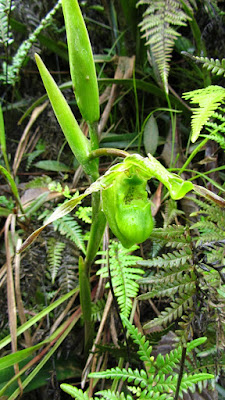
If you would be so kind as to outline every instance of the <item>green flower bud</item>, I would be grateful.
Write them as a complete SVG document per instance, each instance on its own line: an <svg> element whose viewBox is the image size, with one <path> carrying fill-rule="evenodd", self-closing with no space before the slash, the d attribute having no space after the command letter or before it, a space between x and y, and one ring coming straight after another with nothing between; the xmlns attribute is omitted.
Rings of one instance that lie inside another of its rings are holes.
<svg viewBox="0 0 225 400"><path fill-rule="evenodd" d="M128 248L135 244L144 242L151 234L153 227L153 219L151 213L151 206L147 196L146 186L147 180L139 176L136 171L134 172L132 170L121 172L116 176L111 186L110 186L102 191L103 210L106 216L110 228L115 235L121 242L124 247Z"/></svg>

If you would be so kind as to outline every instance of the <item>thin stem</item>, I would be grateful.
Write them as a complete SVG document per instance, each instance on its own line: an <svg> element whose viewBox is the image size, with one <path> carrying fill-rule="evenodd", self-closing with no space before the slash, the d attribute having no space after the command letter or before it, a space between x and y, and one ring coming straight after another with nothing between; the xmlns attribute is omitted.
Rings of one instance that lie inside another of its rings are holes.
<svg viewBox="0 0 225 400"><path fill-rule="evenodd" d="M171 121L172 135L172 140L171 153L170 164L170 168L173 164L174 152L175 139L176 123L176 115L174 115L172 111L171 104L169 96L167 92L165 92L167 102L170 114Z"/></svg>
<svg viewBox="0 0 225 400"><path fill-rule="evenodd" d="M86 258L85 259L85 266L86 274L89 275L90 269L92 264L100 245L104 231L105 227L106 221L105 215L101 209L100 200L100 194L101 193L97 192L96 193L92 193L92 223L90 233L90 237L88 242Z"/></svg>
<svg viewBox="0 0 225 400"><path fill-rule="evenodd" d="M186 359L186 353L187 349L185 345L182 350L182 354L180 368L177 384L176 391L175 395L174 400L178 400L180 387L182 379L184 367L185 357Z"/></svg>
<svg viewBox="0 0 225 400"><path fill-rule="evenodd" d="M105 227L106 223L106 219L104 214L101 209L100 200L100 193L98 192L96 193L92 193L92 222L85 261L80 263L79 274L80 289L82 282L83 290L80 299L83 315L85 327L85 354L87 355L90 348L91 348L94 336L93 323L91 320L91 299L90 272L91 266L98 250L101 242Z"/></svg>
<svg viewBox="0 0 225 400"><path fill-rule="evenodd" d="M94 336L94 328L93 323L91 319L91 295L90 278L89 273L87 274L86 268L83 260L81 256L79 259L79 276L80 298L80 302L84 320L85 324L84 325L85 340L84 341L84 353L87 355L92 345L92 343Z"/></svg>
<svg viewBox="0 0 225 400"><path fill-rule="evenodd" d="M179 175L181 175L181 174L186 168L190 163L191 161L195 156L207 142L209 139L207 138L203 140L194 150L190 155L189 157L186 161L181 169L180 168Z"/></svg>

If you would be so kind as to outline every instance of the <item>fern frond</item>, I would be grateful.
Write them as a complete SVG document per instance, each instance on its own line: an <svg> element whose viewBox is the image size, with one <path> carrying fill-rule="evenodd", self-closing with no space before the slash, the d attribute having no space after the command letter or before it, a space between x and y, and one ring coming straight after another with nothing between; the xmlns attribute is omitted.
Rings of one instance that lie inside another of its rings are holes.
<svg viewBox="0 0 225 400"><path fill-rule="evenodd" d="M178 375L176 371L180 365L182 354L182 346L177 347L164 357L160 353L155 359L151 354L152 349L145 337L139 332L137 328L132 325L127 318L121 315L122 320L130 335L133 341L138 345L139 349L138 354L140 359L144 362L147 371L128 368L128 371L125 368L121 369L118 367L99 372L94 372L88 375L92 378L102 378L118 380L121 379L128 382L128 388L138 399L165 400L172 400L176 391L178 380ZM180 387L180 394L182 397L182 392L186 392L188 388L192 389L195 384L204 380L213 378L213 375L204 372L197 374L183 374L182 381ZM191 355L191 350L205 342L206 338L202 337L195 340L187 344L187 352ZM103 391L96 394L106 394L106 398L111 400L112 399L130 400L130 395L127 399L123 397L114 397L118 395L114 393L111 397L111 391Z"/></svg>
<svg viewBox="0 0 225 400"><path fill-rule="evenodd" d="M139 280L144 272L142 269L136 267L136 264L142 259L129 253L138 247L134 246L132 249L126 249L118 242L115 241L110 244L109 249L109 262L112 281L113 289L119 305L122 314L128 317L132 307L132 299L137 295L139 288L138 280ZM108 277L108 266L103 266L96 274L100 274L104 277ZM102 263L102 260L99 261Z"/></svg>
<svg viewBox="0 0 225 400"><path fill-rule="evenodd" d="M186 21L191 18L182 10L182 3L178 0L156 0L153 2L150 0L139 0L137 6L144 4L149 5L143 15L143 20L140 24L140 30L144 33L142 37L146 38L146 45L150 45L150 53L157 70L158 70L163 86L166 92L168 92L168 78L170 65L169 65L171 58L174 44L178 36L181 36L174 27L186 26ZM190 3L186 1L190 8L191 9Z"/></svg>
<svg viewBox="0 0 225 400"><path fill-rule="evenodd" d="M217 119L222 123L224 123L225 121L225 109L222 107L218 107L217 110L218 111L216 111L212 114L212 118ZM209 123L205 124L208 125L208 124Z"/></svg>
<svg viewBox="0 0 225 400"><path fill-rule="evenodd" d="M124 393L114 393L110 390L103 390L98 392L95 394L101 395L104 399L109 400L133 400L131 396L129 395L125 396Z"/></svg>
<svg viewBox="0 0 225 400"><path fill-rule="evenodd" d="M173 373L173 370L179 366L182 354L182 346L180 346L172 350L164 356L160 353L157 356L154 362L155 367L158 371L158 375L169 374ZM194 340L188 343L187 344L187 352L189 352L206 341L206 338L202 337Z"/></svg>
<svg viewBox="0 0 225 400"><path fill-rule="evenodd" d="M221 149L225 150L225 140L224 136L223 136L217 132L218 133L214 133L212 132L211 134L207 135L201 135L202 137L206 137L207 139L212 140L219 144L220 148L223 148ZM215 123L211 123L211 124L206 124L210 126L211 125L211 127L215 127L216 125ZM225 130L224 128L224 132L225 134Z"/></svg>
<svg viewBox="0 0 225 400"><path fill-rule="evenodd" d="M148 329L154 326L160 325L165 326L178 318L180 318L184 312L185 312L191 308L193 304L193 298L192 298L196 290L195 286L192 291L191 291L186 294L182 294L177 300L176 298L176 302L171 302L171 307L168 307L163 311L161 313L158 317L149 322L144 325L143 329Z"/></svg>
<svg viewBox="0 0 225 400"><path fill-rule="evenodd" d="M122 315L121 314L121 318L128 331L132 338L134 343L135 343L139 346L139 350L137 352L139 356L140 360L144 362L147 373L155 373L155 369L151 358L152 346L149 345L149 342L142 333L138 331L138 328L136 328L131 324L129 320Z"/></svg>
<svg viewBox="0 0 225 400"><path fill-rule="evenodd" d="M123 381L134 382L135 385L140 385L141 388L148 388L149 382L148 383L148 378L146 373L143 369L139 371L138 369L132 370L132 368L128 368L128 370L124 369L126 368L120 369L119 367L115 367L117 368L108 369L104 371L93 373L89 373L89 377L97 378L95 377L106 379L113 379L118 380L122 379ZM153 381L153 376L152 379Z"/></svg>
<svg viewBox="0 0 225 400"><path fill-rule="evenodd" d="M91 319L96 322L97 321L101 321L105 306L105 300L103 299L99 299L96 303L92 303L91 312Z"/></svg>
<svg viewBox="0 0 225 400"><path fill-rule="evenodd" d="M158 371L158 374L161 375L172 373L175 368L180 364L181 354L182 356L182 349L180 345L179 347L173 350L169 353L164 356L160 353L157 356L154 362L155 366Z"/></svg>
<svg viewBox="0 0 225 400"><path fill-rule="evenodd" d="M69 394L72 398L75 398L75 400L93 400L92 396L91 399L86 391L85 394L82 389L79 389L69 384L64 383L60 385L61 389L65 392ZM97 400L97 398L94 399Z"/></svg>
<svg viewBox="0 0 225 400"><path fill-rule="evenodd" d="M167 284L163 278L160 282L158 279L152 287L148 287L149 292L143 294L139 296L138 297L139 300L145 300L149 299L153 297L168 297L172 298L173 296L177 294L181 295L182 293L186 293L194 290L196 283L196 277L192 278L188 275L185 275L185 277L182 277L180 282L176 280L174 283L174 281L168 285L168 282Z"/></svg>
<svg viewBox="0 0 225 400"><path fill-rule="evenodd" d="M221 133L225 134L225 109L221 107L218 107L217 111L213 112L210 120L206 122L205 127L209 134L205 135L201 134L202 137L205 137L218 143L223 150L225 150L225 137Z"/></svg>
<svg viewBox="0 0 225 400"><path fill-rule="evenodd" d="M197 228L201 234L201 238L206 234L212 234L212 236L214 235L217 237L221 236L221 240L224 238L225 232L221 232L221 229L215 225L216 224L209 220L204 219L206 220L200 221L192 225L191 229L195 229ZM214 240L220 240L218 239L211 239Z"/></svg>
<svg viewBox="0 0 225 400"><path fill-rule="evenodd" d="M199 246L203 244L203 243L207 244L213 242L218 242L225 238L223 237L225 236L221 237L221 233L220 230L216 230L218 231L208 232L202 233L200 238L196 241L196 246Z"/></svg>
<svg viewBox="0 0 225 400"><path fill-rule="evenodd" d="M58 272L59 285L62 292L63 293L67 293L78 285L78 268L77 261L74 256L73 258L68 256L67 254L64 258L60 268Z"/></svg>
<svg viewBox="0 0 225 400"><path fill-rule="evenodd" d="M171 199L169 199L166 203L165 208L165 212L163 216L164 218L164 227L166 227L172 223L177 216L184 214L184 212L183 211L178 209L177 207L177 203L175 200Z"/></svg>
<svg viewBox="0 0 225 400"><path fill-rule="evenodd" d="M152 267L153 266L167 269L168 268L179 267L177 266L183 265L192 258L192 254L191 249L187 246L184 250L180 250L176 251L176 250L172 253L168 253L161 256L156 257L151 260L141 260L141 261L137 263L140 265Z"/></svg>
<svg viewBox="0 0 225 400"><path fill-rule="evenodd" d="M201 207L198 213L204 215L203 219L192 225L191 229L198 229L200 233L200 236L196 242L196 246L198 246L202 243L213 242L219 242L225 239L225 212L223 211L225 210L214 204L209 204L198 199L196 199L193 201Z"/></svg>
<svg viewBox="0 0 225 400"><path fill-rule="evenodd" d="M190 100L191 103L198 104L199 108L193 110L192 121L191 126L192 124L192 134L191 138L192 142L195 142L199 136L201 130L206 123L220 104L224 102L225 94L225 90L223 87L212 85L205 88L196 90L189 92L184 93L183 96L186 100Z"/></svg>
<svg viewBox="0 0 225 400"><path fill-rule="evenodd" d="M0 45L2 45L6 47L11 44L12 44L13 40L12 34L9 29L9 14L15 7L15 1L11 1L10 5L10 0L0 0ZM11 10L10 11L10 7L11 5Z"/></svg>
<svg viewBox="0 0 225 400"><path fill-rule="evenodd" d="M182 377L180 388L181 393L182 391L187 392L188 388L189 389L193 392L194 392L196 384L205 380L209 380L214 378L214 375L207 373L200 373L191 375L184 374Z"/></svg>
<svg viewBox="0 0 225 400"><path fill-rule="evenodd" d="M29 170L34 160L45 151L46 146L44 142L41 140L39 140L36 146L35 150L30 153L26 154L27 157L26 170Z"/></svg>
<svg viewBox="0 0 225 400"><path fill-rule="evenodd" d="M16 81L18 79L19 71L29 51L34 43L37 39L37 37L41 32L42 30L46 28L49 23L51 23L52 19L56 12L61 6L61 0L58 0L58 1L51 11L42 19L39 25L29 37L29 38L22 43L19 48L17 52L14 56L12 62L12 64L7 66L5 62L2 65L3 69L3 73L0 77L4 82L6 76L6 72L7 70L8 83L12 84L13 85Z"/></svg>
<svg viewBox="0 0 225 400"><path fill-rule="evenodd" d="M43 150L36 150L31 153L27 154L27 156L26 171L28 171L29 170L34 160L45 151Z"/></svg>
<svg viewBox="0 0 225 400"><path fill-rule="evenodd" d="M148 392L145 390L143 390L139 398L142 400L173 400L174 398L174 396L170 396L168 393L160 394L159 392L155 393L152 391Z"/></svg>
<svg viewBox="0 0 225 400"><path fill-rule="evenodd" d="M210 219L214 220L216 218L217 222L223 215L224 217L224 213L222 209L222 208L216 205L213 199L207 198L207 201L203 201L198 198L191 198L192 201L198 205L200 209L198 213L199 214L208 214L209 219L211 214L212 218Z"/></svg>
<svg viewBox="0 0 225 400"><path fill-rule="evenodd" d="M92 222L91 215L92 217L92 207L84 207L80 206L76 212L77 213L75 213L77 217L86 223L91 224Z"/></svg>
<svg viewBox="0 0 225 400"><path fill-rule="evenodd" d="M50 238L47 243L47 257L49 265L49 268L51 276L52 284L54 284L58 271L60 267L62 258L62 254L65 248L65 243L61 242L59 242L54 238Z"/></svg>
<svg viewBox="0 0 225 400"><path fill-rule="evenodd" d="M88 374L90 378L102 378L128 381L128 383L133 382L136 388L132 387L130 388L132 392L138 393L138 398L143 399L152 399L157 400L174 399L169 394L175 394L178 380L178 374L171 373L169 366L170 363L176 366L180 363L181 352L181 348L173 353L166 361L163 356L159 357L157 361L158 366L161 373L157 374L158 375L151 374L147 376L146 372L142 370L132 370L131 368L125 369L121 369L117 367L109 370ZM191 375L185 374L183 375L180 387L180 394L187 391L188 387L192 389L197 382L213 378L213 375L206 373L200 373ZM165 371L169 371L170 375L167 377L161 370L162 364L165 365Z"/></svg>
<svg viewBox="0 0 225 400"><path fill-rule="evenodd" d="M203 57L195 56L185 53L186 54L192 59L197 62L203 64L203 68L205 68L213 74L218 75L224 75L225 77L225 59L224 57L221 61L218 59L210 58L210 59L207 57Z"/></svg>
<svg viewBox="0 0 225 400"><path fill-rule="evenodd" d="M58 230L60 233L68 238L77 245L78 248L82 250L85 255L86 251L83 238L82 230L75 218L70 215L66 215L53 223L55 230Z"/></svg>
<svg viewBox="0 0 225 400"><path fill-rule="evenodd" d="M169 225L169 226L165 228L161 228L153 229L151 236L152 240L155 241L159 241L166 246L179 249L180 248L184 249L183 248L189 244L191 240L187 227L180 225Z"/></svg>
<svg viewBox="0 0 225 400"><path fill-rule="evenodd" d="M192 288L195 284L195 276L192 272L190 275L190 269L192 262L192 257L193 257L191 249L187 246L184 250L175 251L172 253L163 254L162 256L151 260L144 260L138 263L141 265L160 268L158 272L154 275L151 275L140 279L139 282L142 287L147 287L148 293L141 294L138 298L141 300L145 300L154 297L159 297L172 296L179 293L185 293Z"/></svg>

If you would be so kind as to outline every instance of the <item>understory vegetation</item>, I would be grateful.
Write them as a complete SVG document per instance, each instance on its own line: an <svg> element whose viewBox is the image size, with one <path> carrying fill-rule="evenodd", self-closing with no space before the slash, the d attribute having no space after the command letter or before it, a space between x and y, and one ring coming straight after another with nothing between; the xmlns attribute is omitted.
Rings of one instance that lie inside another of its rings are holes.
<svg viewBox="0 0 225 400"><path fill-rule="evenodd" d="M172 400L221 400L225 398L225 138L225 4L218 0L70 0L32 1L0 0L0 82L1 92L0 115L0 350L0 399L25 399L130 400L135 399Z"/></svg>

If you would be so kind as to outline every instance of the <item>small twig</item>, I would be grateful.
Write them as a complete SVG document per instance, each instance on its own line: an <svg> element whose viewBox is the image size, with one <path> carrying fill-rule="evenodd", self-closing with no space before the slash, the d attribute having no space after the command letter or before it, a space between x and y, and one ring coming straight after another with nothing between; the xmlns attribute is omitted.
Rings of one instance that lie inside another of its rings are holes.
<svg viewBox="0 0 225 400"><path fill-rule="evenodd" d="M186 356L187 347L185 346L183 346L182 353L180 368L177 384L176 391L175 395L174 400L178 400L180 387L182 379L184 367L184 364Z"/></svg>

